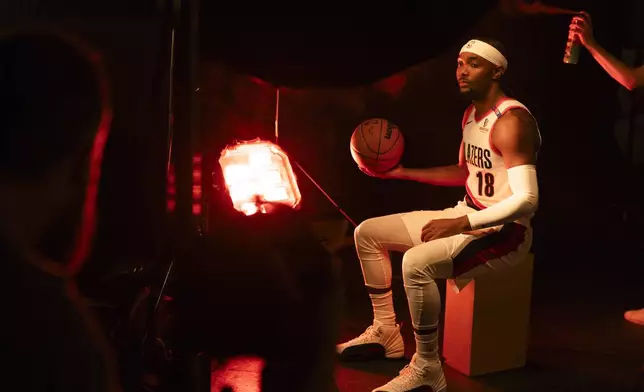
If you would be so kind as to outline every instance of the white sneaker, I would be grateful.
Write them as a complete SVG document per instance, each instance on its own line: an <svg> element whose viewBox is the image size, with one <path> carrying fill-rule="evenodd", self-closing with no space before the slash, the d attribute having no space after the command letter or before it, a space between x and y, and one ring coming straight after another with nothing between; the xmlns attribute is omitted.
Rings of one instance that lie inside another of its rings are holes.
<svg viewBox="0 0 644 392"><path fill-rule="evenodd" d="M425 364L420 365L416 355L414 355L409 365L408 365L400 371L399 375L388 383L380 387L373 390L372 392L401 392L416 391L417 388L424 390L428 387L434 392L445 392L447 385L440 360Z"/></svg>
<svg viewBox="0 0 644 392"><path fill-rule="evenodd" d="M342 359L347 360L364 360L384 357L391 359L396 359L404 357L404 344L399 325L392 327L375 326L371 325L359 336L349 341L336 346L336 350Z"/></svg>

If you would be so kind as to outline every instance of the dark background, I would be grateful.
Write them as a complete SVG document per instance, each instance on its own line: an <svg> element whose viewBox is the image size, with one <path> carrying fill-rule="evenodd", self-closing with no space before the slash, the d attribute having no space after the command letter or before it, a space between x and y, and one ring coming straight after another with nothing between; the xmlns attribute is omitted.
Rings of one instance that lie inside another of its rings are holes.
<svg viewBox="0 0 644 392"><path fill-rule="evenodd" d="M374 179L362 175L351 159L347 144L355 126L368 117L384 117L398 124L406 139L405 166L422 167L455 163L457 158L461 116L467 104L459 98L454 80L454 60L462 44L471 36L492 36L506 44L509 60L508 82L517 99L526 104L538 119L544 142L539 158L541 205L535 220L535 250L542 265L547 266L550 254L565 252L572 271L587 268L592 255L594 268L602 268L601 261L626 268L639 243L633 228L622 222L626 203L631 216L641 210L641 175L626 160L613 132L616 122L624 117L618 98L620 87L583 51L578 65L565 65L562 60L570 17L548 15L505 18L486 10L485 2L438 11L437 6L419 6L402 2L376 9L363 8L360 14L337 8L286 15L287 7L273 8L274 17L263 10L234 11L204 0L200 42L202 47L199 80L201 151L215 159L224 145L235 139L272 138L276 84L281 86L280 143L356 221L377 215L423 208L445 208L464 196L462 189ZM167 138L166 112L168 75L166 23L158 12L159 2L85 4L90 2L32 0L3 2L6 23L34 20L52 21L80 34L104 51L115 93L115 118L107 149L100 196L100 225L91 268L107 268L121 262L158 260L163 240ZM550 1L546 3L563 7L588 10L593 16L597 40L616 56L635 45L635 34L631 29L635 0L619 2ZM314 216L334 214L334 209L301 173L297 173L303 191L303 208ZM403 87L393 95L386 87ZM394 74L393 80L373 83ZM560 256L553 270L561 267ZM318 75L317 81L306 74Z"/></svg>

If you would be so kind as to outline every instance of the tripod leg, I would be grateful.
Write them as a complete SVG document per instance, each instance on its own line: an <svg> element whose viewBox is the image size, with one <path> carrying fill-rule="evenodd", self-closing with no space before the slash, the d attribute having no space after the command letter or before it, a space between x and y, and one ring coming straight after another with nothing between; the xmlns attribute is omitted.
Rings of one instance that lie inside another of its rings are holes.
<svg viewBox="0 0 644 392"><path fill-rule="evenodd" d="M341 208L339 206L323 189L304 169L298 162L294 161L294 163L300 170L316 187L331 203L355 228L357 225L354 220L351 219L345 211Z"/></svg>

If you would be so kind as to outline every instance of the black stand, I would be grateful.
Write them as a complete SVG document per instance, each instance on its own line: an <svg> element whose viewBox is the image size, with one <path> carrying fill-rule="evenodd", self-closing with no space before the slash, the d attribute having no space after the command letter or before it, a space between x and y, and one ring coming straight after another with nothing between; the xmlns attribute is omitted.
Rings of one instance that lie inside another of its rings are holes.
<svg viewBox="0 0 644 392"><path fill-rule="evenodd" d="M641 201L639 197L639 179L642 175L642 169L636 166L636 159L634 150L637 114L635 106L636 94L641 93L634 90L630 92L632 102L629 114L629 127L626 144L626 157L628 164L629 178L634 179L633 183L634 189L628 189L628 191L623 212L623 221L626 225L628 230L638 228L642 226L639 220L638 208L641 209ZM642 18L644 18L644 3L639 0L633 0L632 5L633 9L632 16L632 33L633 39L632 44L635 50L635 55L633 67L639 67L642 63L642 51L644 51L644 29L641 23Z"/></svg>
<svg viewBox="0 0 644 392"><path fill-rule="evenodd" d="M165 24L163 31L167 57L162 61L167 61L167 74L169 78L167 89L168 106L167 110L168 120L167 127L168 141L166 174L170 169L171 163L175 164L176 188L176 203L174 211L168 214L165 250L167 266L158 274L160 279L153 278L149 280L162 281L158 287L152 287L147 301L146 326L141 344L141 359L143 366L152 360L148 354L156 351L156 339L159 328L157 315L176 261L180 262L192 247L197 236L202 233L199 229L200 219L192 214L192 158L199 144L197 117L198 66L199 0L167 0L160 3L161 10ZM179 348L177 355L180 362L159 381L160 390L195 391L209 391L210 383L209 361L205 366L204 359L193 353L182 352Z"/></svg>
<svg viewBox="0 0 644 392"><path fill-rule="evenodd" d="M170 119L168 126L168 169L171 160L175 163L176 186L176 209L169 217L169 264L163 275L163 281L158 290L150 296L147 320L149 326L144 339L144 350L154 346L152 337L156 336L159 305L165 293L168 281L173 271L175 260L180 263L187 258L197 242L196 239L202 235L201 229L202 221L200 217L195 217L192 212L192 158L199 146L199 129L197 125L198 57L199 48L198 41L199 0L181 0L180 9L172 9L171 52L170 73L172 77L169 89L169 119L174 118L175 130ZM210 359L208 355L182 348L179 342L176 348L177 359L169 380L160 381L166 387L162 389L190 392L210 392ZM347 215L298 163L294 162L301 172L311 181L345 218L355 226L355 222Z"/></svg>

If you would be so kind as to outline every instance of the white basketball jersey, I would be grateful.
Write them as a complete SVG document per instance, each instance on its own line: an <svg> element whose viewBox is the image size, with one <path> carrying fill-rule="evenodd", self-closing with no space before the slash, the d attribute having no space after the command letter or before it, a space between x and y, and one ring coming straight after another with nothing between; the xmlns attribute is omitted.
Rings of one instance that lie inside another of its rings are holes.
<svg viewBox="0 0 644 392"><path fill-rule="evenodd" d="M472 104L466 111L463 118L463 153L469 172L466 184L466 190L471 200L478 208L483 209L501 201L513 195L508 180L507 172L502 155L492 144L491 137L496 121L510 109L520 108L530 112L524 105L513 99L505 98L499 102L490 110L486 113L478 114Z"/></svg>

